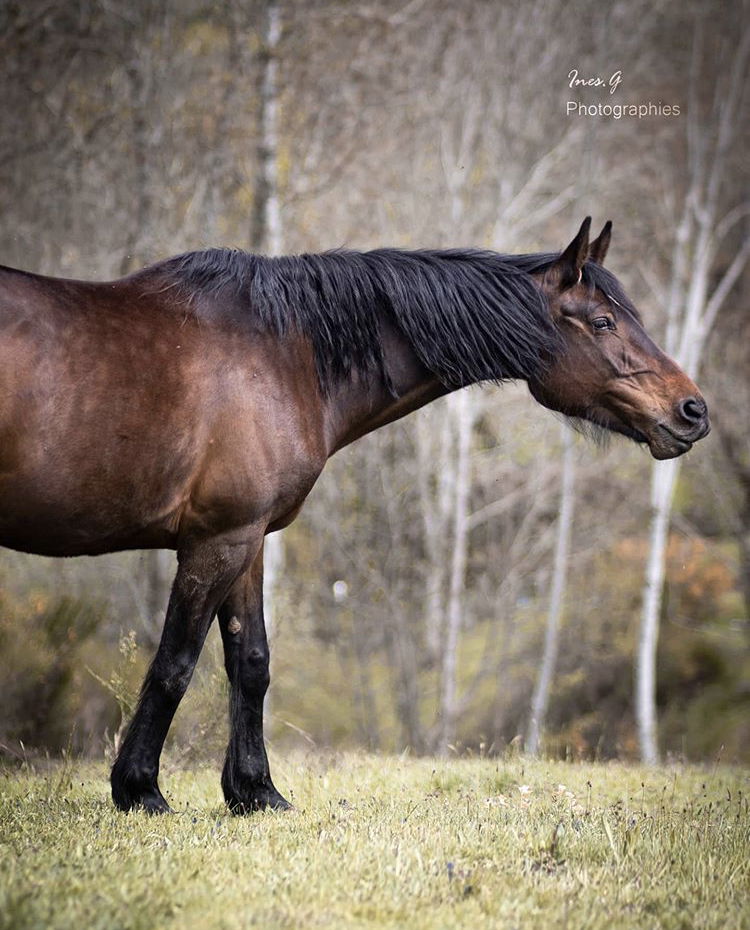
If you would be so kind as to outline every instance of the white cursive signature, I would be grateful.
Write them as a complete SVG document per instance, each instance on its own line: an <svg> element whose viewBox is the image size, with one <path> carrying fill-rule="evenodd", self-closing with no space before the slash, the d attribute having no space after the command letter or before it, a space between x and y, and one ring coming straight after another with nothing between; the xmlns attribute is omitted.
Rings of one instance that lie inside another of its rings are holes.
<svg viewBox="0 0 750 930"><path fill-rule="evenodd" d="M570 88L581 86L598 87L609 87L609 91L610 95L614 94L622 80L622 71L618 70L612 73L608 80L598 76L586 78L579 77L579 73L578 69L573 69L568 73L569 85Z"/></svg>

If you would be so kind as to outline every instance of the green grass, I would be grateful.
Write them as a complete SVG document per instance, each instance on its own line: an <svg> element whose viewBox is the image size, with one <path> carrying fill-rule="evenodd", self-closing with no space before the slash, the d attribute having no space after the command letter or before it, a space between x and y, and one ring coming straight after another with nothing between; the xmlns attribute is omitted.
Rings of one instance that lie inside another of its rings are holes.
<svg viewBox="0 0 750 930"><path fill-rule="evenodd" d="M176 771L164 765L162 784L178 813L164 818L120 814L111 807L104 765L73 763L38 772L0 771L0 926L10 928L211 928L476 928L720 928L750 927L750 773L742 770L678 768L647 771L625 766L464 759L442 762L349 754L274 760L277 784L298 806L292 814L233 818L222 805L216 770Z"/></svg>

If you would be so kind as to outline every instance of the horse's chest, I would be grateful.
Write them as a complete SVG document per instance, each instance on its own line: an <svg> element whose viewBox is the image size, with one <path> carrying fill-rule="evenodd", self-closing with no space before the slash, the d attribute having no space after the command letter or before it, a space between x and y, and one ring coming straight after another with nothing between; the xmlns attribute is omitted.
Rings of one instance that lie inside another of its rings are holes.
<svg viewBox="0 0 750 930"><path fill-rule="evenodd" d="M323 468L326 458L322 431L292 408L272 410L268 407L259 413L257 409L240 411L228 409L212 430L181 521L181 527L189 532L192 525L204 531L222 532L224 528L261 524L266 525L289 521L302 504Z"/></svg>

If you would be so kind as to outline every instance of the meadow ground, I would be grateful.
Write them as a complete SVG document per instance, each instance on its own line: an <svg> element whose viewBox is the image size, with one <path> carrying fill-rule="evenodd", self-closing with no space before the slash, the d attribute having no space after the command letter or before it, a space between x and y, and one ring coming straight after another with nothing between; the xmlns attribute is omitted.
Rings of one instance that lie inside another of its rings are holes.
<svg viewBox="0 0 750 930"><path fill-rule="evenodd" d="M162 784L178 813L160 818L115 812L110 802L105 765L70 763L38 769L0 771L0 926L4 928L108 928L209 928L409 928L413 930L468 928L706 928L750 928L750 772L722 767L641 769L615 764L579 764L463 758L451 761L370 756L314 754L274 760L277 784L296 805L295 813L231 817L222 804L216 769L181 771L163 765Z"/></svg>

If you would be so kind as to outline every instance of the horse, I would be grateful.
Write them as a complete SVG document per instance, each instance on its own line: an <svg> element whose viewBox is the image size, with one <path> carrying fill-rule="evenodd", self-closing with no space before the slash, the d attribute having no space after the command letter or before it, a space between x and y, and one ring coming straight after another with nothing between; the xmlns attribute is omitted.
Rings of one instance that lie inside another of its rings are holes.
<svg viewBox="0 0 750 930"><path fill-rule="evenodd" d="M694 382L655 345L617 279L602 265L612 236L610 221L591 243L589 217L562 252L513 255L477 250L413 251L386 249L268 257L223 248L189 252L107 283L53 278L2 267L0 283L0 545L31 553L60 557L142 548L176 549L178 563L160 641L111 771L111 794L117 809L169 812L158 782L160 754L177 706L186 690L212 621L218 615L230 692L230 735L221 781L226 804L235 813L290 807L272 781L263 736L263 701L269 682L269 651L262 613L263 538L292 522L331 455L358 438L454 390L479 383L523 379L539 404L646 445L657 460L681 455L710 430L706 405Z"/></svg>

